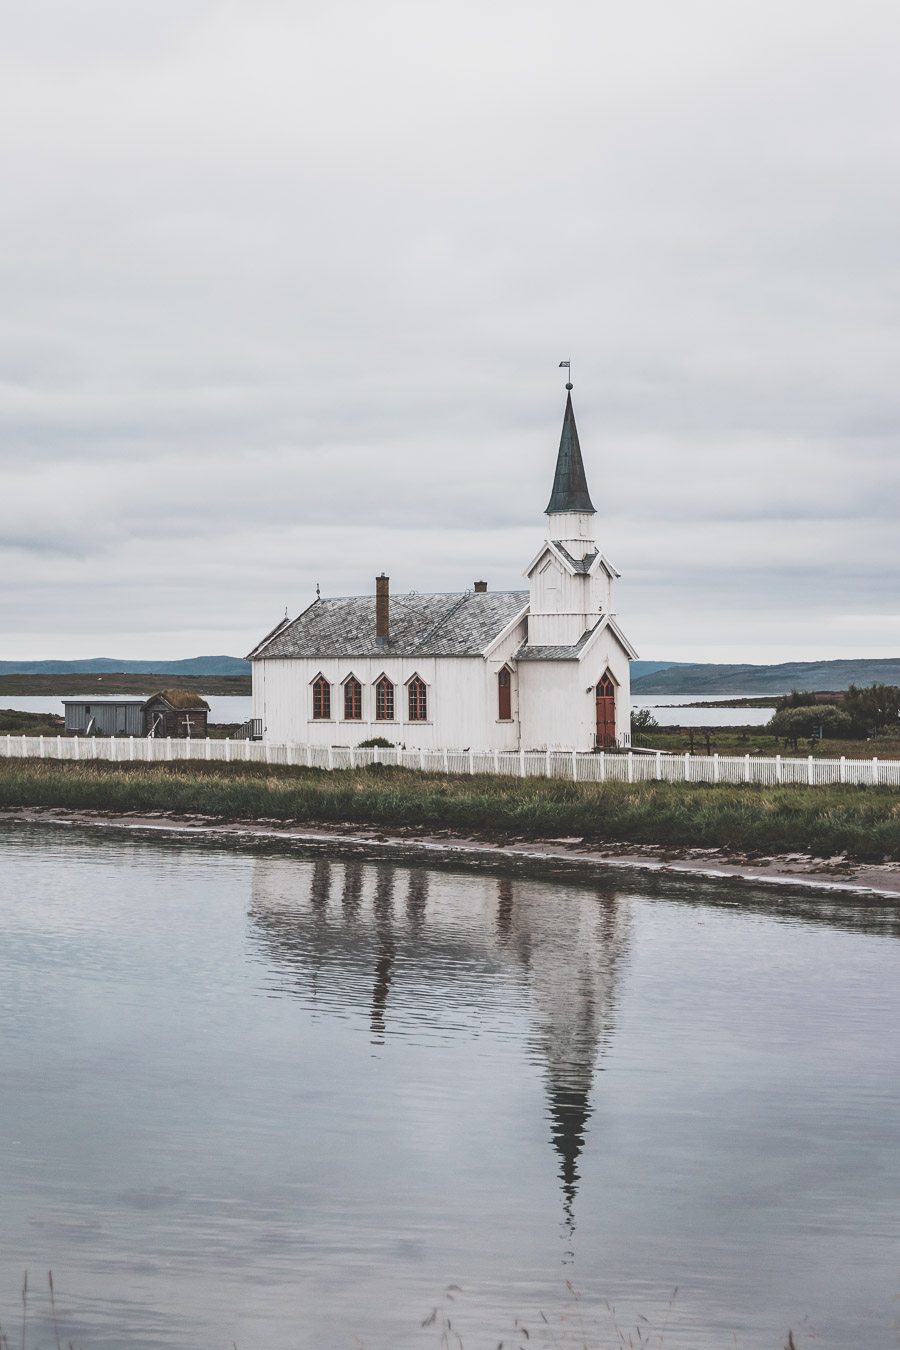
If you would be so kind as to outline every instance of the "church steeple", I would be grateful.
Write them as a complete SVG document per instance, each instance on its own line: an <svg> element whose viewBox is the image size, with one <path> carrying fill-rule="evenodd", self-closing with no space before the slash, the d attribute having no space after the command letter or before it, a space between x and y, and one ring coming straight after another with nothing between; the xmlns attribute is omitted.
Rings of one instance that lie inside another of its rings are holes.
<svg viewBox="0 0 900 1350"><path fill-rule="evenodd" d="M552 491L545 514L584 513L596 514L589 493L572 404L571 394L572 384L566 386L568 393Z"/></svg>

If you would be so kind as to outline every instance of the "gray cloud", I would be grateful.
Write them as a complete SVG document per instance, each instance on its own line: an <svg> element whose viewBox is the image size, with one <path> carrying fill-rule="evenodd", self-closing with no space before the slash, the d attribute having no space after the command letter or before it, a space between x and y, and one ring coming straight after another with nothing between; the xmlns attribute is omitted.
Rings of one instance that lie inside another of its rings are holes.
<svg viewBox="0 0 900 1350"><path fill-rule="evenodd" d="M326 594L364 590L384 567L402 589L454 589L484 573L494 586L516 586L540 536L561 417L560 357L572 356L578 416L603 546L622 570L619 613L645 656L709 659L895 652L900 646L895 527L900 409L895 372L898 277L896 7L879 2L741 6L579 3L561 14L534 3L381 4L161 3L152 15L113 2L38 0L27 7L4 4L0 81L0 457L0 629L4 656L192 654L208 645L244 651L284 608L300 609L320 580Z"/></svg>

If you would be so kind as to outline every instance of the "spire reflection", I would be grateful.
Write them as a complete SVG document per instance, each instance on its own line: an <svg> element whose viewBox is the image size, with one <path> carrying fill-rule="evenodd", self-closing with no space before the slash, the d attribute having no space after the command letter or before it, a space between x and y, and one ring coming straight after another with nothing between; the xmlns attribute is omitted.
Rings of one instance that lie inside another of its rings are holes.
<svg viewBox="0 0 900 1350"><path fill-rule="evenodd" d="M454 877L420 868L399 868L387 863L334 862L262 857L256 860L251 913L254 935L271 969L290 972L296 995L313 994L319 1007L364 1013L374 1045L386 1043L393 1022L403 1029L490 1013L496 1006L497 979L506 971L514 976L526 1000L529 1052L544 1078L549 1138L556 1160L567 1233L573 1235L581 1162L592 1114L593 1079L614 1033L617 988L628 950L630 923L629 904L618 896L545 885L528 879ZM483 1006L478 1001L478 988L486 991Z"/></svg>

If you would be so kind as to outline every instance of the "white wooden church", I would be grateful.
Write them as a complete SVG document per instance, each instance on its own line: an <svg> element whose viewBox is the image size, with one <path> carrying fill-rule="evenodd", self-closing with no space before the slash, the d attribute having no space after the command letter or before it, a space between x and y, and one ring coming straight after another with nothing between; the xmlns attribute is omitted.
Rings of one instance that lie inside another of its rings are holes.
<svg viewBox="0 0 900 1350"><path fill-rule="evenodd" d="M564 420L547 516L546 538L525 572L529 590L489 592L486 582L476 581L473 590L435 594L391 595L387 576L377 577L375 595L317 599L295 619L284 619L249 655L253 676L253 716L262 722L265 739L277 742L351 746L376 735L408 748L463 748L485 750L622 748L630 743L630 663L637 655L616 621L613 591L618 572L594 543L594 518L568 384Z"/></svg>

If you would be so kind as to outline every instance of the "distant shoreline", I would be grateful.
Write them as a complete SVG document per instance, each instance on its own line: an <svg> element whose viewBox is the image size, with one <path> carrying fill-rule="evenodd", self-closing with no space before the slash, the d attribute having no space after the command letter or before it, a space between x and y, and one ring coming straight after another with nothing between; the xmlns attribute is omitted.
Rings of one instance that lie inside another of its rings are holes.
<svg viewBox="0 0 900 1350"><path fill-rule="evenodd" d="M0 706L4 696L17 697L37 697L42 695L56 697L75 696L92 694L98 697L114 695L148 695L162 689L177 688L200 694L220 696L249 696L253 693L251 675L181 675L169 673L74 673L63 674L0 674Z"/></svg>

